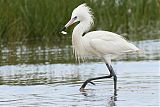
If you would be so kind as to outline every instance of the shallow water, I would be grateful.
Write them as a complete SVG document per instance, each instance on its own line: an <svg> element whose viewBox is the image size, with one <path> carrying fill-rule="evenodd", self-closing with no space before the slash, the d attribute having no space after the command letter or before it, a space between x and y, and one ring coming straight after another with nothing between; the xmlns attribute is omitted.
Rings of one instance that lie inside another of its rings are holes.
<svg viewBox="0 0 160 107"><path fill-rule="evenodd" d="M34 50L31 48L27 48L23 46L24 51L14 51L5 47L1 52L2 54L0 70L0 107L45 107L43 106L51 107L105 107L116 106L120 107L129 106L139 107L146 106L160 106L160 69L158 60L160 51L159 44L158 40L149 41L142 41L134 43L143 50L147 56L143 56L142 58L138 56L137 61L132 60L132 58L128 61L121 61L121 59L113 62L113 68L115 69L118 79L118 89L116 98L113 95L113 79L108 79L95 81L96 85L88 84L87 91L83 93L79 91L79 89L83 82L87 79L93 77L105 75L109 73L104 63L98 61L88 62L80 64L68 63L64 61L68 60L72 61L72 58L69 53L70 47L60 48L56 50L53 48L45 48L45 50L40 47L38 48L34 48L39 54L39 58L32 52L26 50ZM56 59L48 60L52 56L56 56L60 59ZM30 60L30 58L33 58L36 57L38 61L43 61L35 63L36 60ZM7 55L12 55L12 60L7 57ZM20 46L15 48L16 49L20 49ZM63 53L68 54L64 57ZM47 58L43 58L44 54ZM55 54L56 51L60 54ZM25 63L23 60L26 58ZM25 58L21 57L25 55ZM12 52L12 54L9 53Z"/></svg>

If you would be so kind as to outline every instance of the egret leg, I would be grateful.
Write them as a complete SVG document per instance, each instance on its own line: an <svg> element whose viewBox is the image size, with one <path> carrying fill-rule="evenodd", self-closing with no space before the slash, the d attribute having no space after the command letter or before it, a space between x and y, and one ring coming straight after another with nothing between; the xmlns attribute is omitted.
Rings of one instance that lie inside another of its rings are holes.
<svg viewBox="0 0 160 107"><path fill-rule="evenodd" d="M106 64L110 72L113 77L114 83L114 95L117 95L117 77L114 71L112 66L107 64Z"/></svg>
<svg viewBox="0 0 160 107"><path fill-rule="evenodd" d="M92 82L90 81L95 80L108 78L111 78L113 75L114 85L114 95L117 95L117 77L111 65L107 64L106 65L110 73L109 75L100 77L92 78L87 79L83 84L80 89L80 91L83 91L87 84L90 83L94 85L96 85Z"/></svg>

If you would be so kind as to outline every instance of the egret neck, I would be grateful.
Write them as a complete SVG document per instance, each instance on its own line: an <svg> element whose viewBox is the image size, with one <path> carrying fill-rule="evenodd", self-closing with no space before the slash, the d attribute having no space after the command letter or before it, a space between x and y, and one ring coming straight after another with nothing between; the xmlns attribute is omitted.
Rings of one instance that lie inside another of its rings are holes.
<svg viewBox="0 0 160 107"><path fill-rule="evenodd" d="M74 29L72 34L72 38L73 52L74 53L77 60L80 61L80 59L84 60L85 58L85 50L86 52L84 45L83 45L85 41L82 41L83 38L82 35L89 30L91 25L89 21L83 21L79 23Z"/></svg>

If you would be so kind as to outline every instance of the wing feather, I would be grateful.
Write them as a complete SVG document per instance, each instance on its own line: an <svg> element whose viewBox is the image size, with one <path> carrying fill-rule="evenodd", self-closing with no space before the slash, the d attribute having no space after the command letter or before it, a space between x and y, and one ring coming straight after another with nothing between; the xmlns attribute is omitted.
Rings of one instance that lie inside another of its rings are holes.
<svg viewBox="0 0 160 107"><path fill-rule="evenodd" d="M112 39L113 40L97 39L92 39L90 42L91 47L100 54L107 55L105 54L118 55L128 52L130 52L138 50L138 48L132 44L124 40L120 41Z"/></svg>

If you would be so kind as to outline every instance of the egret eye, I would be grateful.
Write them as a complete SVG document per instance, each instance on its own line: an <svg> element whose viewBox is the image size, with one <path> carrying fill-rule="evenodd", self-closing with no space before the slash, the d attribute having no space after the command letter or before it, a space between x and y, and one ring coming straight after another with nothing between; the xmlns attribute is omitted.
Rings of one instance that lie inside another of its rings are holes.
<svg viewBox="0 0 160 107"><path fill-rule="evenodd" d="M75 16L74 19L77 19L77 16Z"/></svg>

